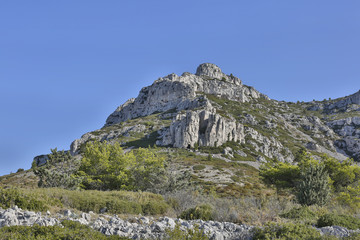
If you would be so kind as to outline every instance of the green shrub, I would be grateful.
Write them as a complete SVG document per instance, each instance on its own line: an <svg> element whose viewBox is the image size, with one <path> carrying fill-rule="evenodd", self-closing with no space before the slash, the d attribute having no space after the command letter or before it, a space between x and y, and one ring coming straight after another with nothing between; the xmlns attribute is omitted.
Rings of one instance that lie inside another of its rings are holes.
<svg viewBox="0 0 360 240"><path fill-rule="evenodd" d="M274 223L268 223L262 228L254 228L254 235L253 239L256 240L277 240L275 239L288 240L295 239L310 240L321 239L320 233L315 229L309 226L301 224L286 223L282 225L278 225Z"/></svg>
<svg viewBox="0 0 360 240"><path fill-rule="evenodd" d="M32 169L35 175L37 175L39 179L38 186L46 188L53 187L57 187L69 189L77 189L80 183L80 179L74 177L73 174L78 170L79 166L79 162L71 155L69 151L57 151L57 148L51 150L51 154L48 155L48 159L45 165L38 167L34 161L33 164Z"/></svg>
<svg viewBox="0 0 360 240"><path fill-rule="evenodd" d="M194 165L193 168L194 171L199 171L204 169L207 167L204 165L199 164L201 165Z"/></svg>
<svg viewBox="0 0 360 240"><path fill-rule="evenodd" d="M197 207L188 209L181 213L180 218L188 220L202 219L203 220L212 220L213 218L213 210L211 206L206 204L202 204L204 205L195 206Z"/></svg>
<svg viewBox="0 0 360 240"><path fill-rule="evenodd" d="M336 191L340 191L344 188L360 180L360 166L356 165L355 165L353 161L349 159L341 162L339 160L326 156L328 155L324 155L322 156L323 162L322 162L325 167L325 169L329 174L329 175L333 182L333 185Z"/></svg>
<svg viewBox="0 0 360 240"><path fill-rule="evenodd" d="M344 215L328 214L324 214L318 219L317 223L317 227L333 226L335 225L345 227L349 229L354 229L352 230L359 229L360 227L360 219L349 215Z"/></svg>
<svg viewBox="0 0 360 240"><path fill-rule="evenodd" d="M149 215L164 214L167 210L169 207L168 205L160 202L154 201L150 201L148 202L142 206L142 210L144 214Z"/></svg>
<svg viewBox="0 0 360 240"><path fill-rule="evenodd" d="M20 208L30 210L39 211L43 211L47 209L47 207L44 201L37 199L35 196L22 194L18 189L12 188L6 189L0 188L0 207L4 208L8 208L13 206L16 205Z"/></svg>
<svg viewBox="0 0 360 240"><path fill-rule="evenodd" d="M344 190L344 191L339 193L338 200L343 204L348 206L353 209L359 209L360 207L360 186L356 186L352 187L353 186L347 186Z"/></svg>
<svg viewBox="0 0 360 240"><path fill-rule="evenodd" d="M52 187L56 187L68 189L76 189L78 188L81 181L80 179L73 176L74 170L67 166L60 166L50 169L45 168L47 167L40 167L32 170L34 171L34 172L39 178L38 186L41 187L48 188Z"/></svg>
<svg viewBox="0 0 360 240"><path fill-rule="evenodd" d="M342 239L346 240L356 240L360 239L360 233L353 233L349 236Z"/></svg>
<svg viewBox="0 0 360 240"><path fill-rule="evenodd" d="M300 175L300 170L298 166L287 163L280 162L276 162L274 163L268 163L261 166L260 171L260 175L267 184L273 184L280 188L289 187L294 187L297 180L299 179Z"/></svg>
<svg viewBox="0 0 360 240"><path fill-rule="evenodd" d="M158 155L150 149L141 148L125 153L124 152L119 143L109 144L106 141L102 142L94 141L86 144L77 177L82 179L82 188L86 189L107 190L144 190L154 189L154 187L164 181L165 174L164 157Z"/></svg>
<svg viewBox="0 0 360 240"><path fill-rule="evenodd" d="M360 166L356 165L352 160L346 160L341 162L334 158L330 157L325 154L321 156L321 162L315 160L311 154L307 153L305 149L301 148L295 155L295 161L299 165L293 165L289 163L276 162L263 164L260 169L260 175L266 183L275 185L279 188L294 187L299 180L300 176L300 171L314 165L319 165L323 167L325 172L327 172L330 178L335 191L338 192L351 185L356 185L360 180Z"/></svg>
<svg viewBox="0 0 360 240"><path fill-rule="evenodd" d="M313 220L317 218L317 214L310 210L309 207L305 206L303 206L299 208L293 208L287 212L280 215L281 217L289 219L304 220Z"/></svg>
<svg viewBox="0 0 360 240"><path fill-rule="evenodd" d="M324 205L329 200L330 196L329 176L322 165L318 164L312 164L302 168L300 174L300 181L296 188L297 192L297 199L300 204L305 205L311 205L315 204L320 205Z"/></svg>
<svg viewBox="0 0 360 240"><path fill-rule="evenodd" d="M141 204L135 202L125 201L126 200L112 199L114 200L107 201L105 204L108 211L112 213L124 213L139 214L143 213Z"/></svg>
<svg viewBox="0 0 360 240"><path fill-rule="evenodd" d="M65 227L57 226L41 226L35 225L31 227L27 226L18 226L4 227L0 228L0 239L5 240L14 240L12 239L21 240L36 240L45 239L74 240L81 240L85 239L90 240L110 240L121 239L125 240L130 238L121 237L114 235L108 237L101 233L77 222L76 222L66 220L61 223Z"/></svg>
<svg viewBox="0 0 360 240"><path fill-rule="evenodd" d="M196 227L193 229L189 229L186 231L184 231L180 230L180 226L178 225L176 225L176 226L173 230L167 229L165 239L172 240L209 240L209 237L205 234L203 230L200 230L198 226L194 226Z"/></svg>

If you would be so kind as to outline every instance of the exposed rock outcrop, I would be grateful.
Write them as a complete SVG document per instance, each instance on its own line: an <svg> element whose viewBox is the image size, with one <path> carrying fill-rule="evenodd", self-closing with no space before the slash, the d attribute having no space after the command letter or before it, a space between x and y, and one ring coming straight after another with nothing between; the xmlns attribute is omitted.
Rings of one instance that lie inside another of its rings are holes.
<svg viewBox="0 0 360 240"><path fill-rule="evenodd" d="M360 90L354 94L351 95L339 100L326 106L325 108L330 110L337 109L343 110L346 111L346 108L350 105L354 104L355 105L360 105ZM360 108L358 109L359 111L360 109Z"/></svg>
<svg viewBox="0 0 360 240"><path fill-rule="evenodd" d="M349 117L347 118L341 119L328 122L328 126L332 128L338 135L342 137L342 138L335 141L335 145L340 149L347 153L347 154L351 156L356 160L360 160L360 117Z"/></svg>
<svg viewBox="0 0 360 240"><path fill-rule="evenodd" d="M260 93L253 88L243 85L240 79L233 76L229 76L223 73L220 68L213 64L207 63L199 65L196 75L185 73L178 77L176 74L171 74L163 78L159 78L150 86L143 88L136 99L131 99L119 107L110 115L106 121L106 125L110 125L138 117L150 115L155 112L164 112L173 109L178 111L197 108L202 105L197 97L198 93L208 94L212 94L232 100L242 102L246 102L254 98L258 98L262 97L268 99L266 95Z"/></svg>
<svg viewBox="0 0 360 240"><path fill-rule="evenodd" d="M226 118L216 113L216 109L212 108L213 109L208 109L192 111L188 111L183 113L179 113L171 124L171 126L165 130L161 132L161 139L156 144L165 146L170 145L177 148L192 148L196 145L201 146L219 146L229 141L240 142L244 142L244 128L242 124L238 123L233 119Z"/></svg>
<svg viewBox="0 0 360 240"><path fill-rule="evenodd" d="M308 108L309 110L316 111L322 111L330 114L333 113L341 112L356 111L360 111L360 89L359 91L351 95L338 99L320 102L312 102Z"/></svg>
<svg viewBox="0 0 360 240"><path fill-rule="evenodd" d="M32 226L36 224L40 226L52 226L57 225L61 226L61 221L65 219L75 221L88 226L106 235L116 235L133 239L165 239L168 230L174 230L178 224L180 231L185 231L193 229L197 227L213 240L225 239L230 240L249 240L253 239L253 231L254 227L242 224L241 225L228 222L207 221L199 220L194 220L186 221L186 220L163 217L156 219L152 217L141 217L124 220L115 215L115 216L104 215L94 218L88 213L83 213L77 214L73 213L69 210L53 215L49 212L43 216L40 212L36 213L31 211L25 211L15 206L15 207L4 210L0 208L0 228L6 226ZM349 230L343 227L335 226L327 226L329 227L315 228L323 235L337 236L341 238L350 236L353 233L359 233L359 230Z"/></svg>

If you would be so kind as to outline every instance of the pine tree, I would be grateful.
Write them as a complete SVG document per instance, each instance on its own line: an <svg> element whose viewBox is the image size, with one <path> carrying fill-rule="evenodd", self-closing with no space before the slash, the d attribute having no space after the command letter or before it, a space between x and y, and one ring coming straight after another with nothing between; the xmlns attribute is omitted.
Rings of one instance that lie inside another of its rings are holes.
<svg viewBox="0 0 360 240"><path fill-rule="evenodd" d="M301 169L300 176L300 181L297 187L297 199L300 204L305 205L314 205L312 204L322 205L326 204L329 199L330 195L329 176L322 165L318 164L313 164L308 166Z"/></svg>

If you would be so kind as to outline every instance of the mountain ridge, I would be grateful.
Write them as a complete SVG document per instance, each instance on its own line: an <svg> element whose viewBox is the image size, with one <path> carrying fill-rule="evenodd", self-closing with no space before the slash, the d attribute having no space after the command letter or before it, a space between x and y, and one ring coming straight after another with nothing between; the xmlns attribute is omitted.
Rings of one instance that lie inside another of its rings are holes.
<svg viewBox="0 0 360 240"><path fill-rule="evenodd" d="M120 106L112 113L107 118L103 128L85 134L71 144L70 150L73 155L79 155L82 147L86 142L94 140L113 142L119 141L122 145L136 147L150 145L156 145L166 147L193 149L201 152L201 148L219 148L224 153L227 144L231 143L231 147L223 154L230 159L240 159L261 162L275 160L293 162L296 151L303 147L317 154L327 154L340 160L350 157L359 160L360 142L360 91L345 97L332 100L293 103L271 99L253 88L246 85L237 77L223 73L217 65L205 62L197 67L195 75L185 71L180 77L173 73L158 79L151 85L141 89L138 96L130 99Z"/></svg>

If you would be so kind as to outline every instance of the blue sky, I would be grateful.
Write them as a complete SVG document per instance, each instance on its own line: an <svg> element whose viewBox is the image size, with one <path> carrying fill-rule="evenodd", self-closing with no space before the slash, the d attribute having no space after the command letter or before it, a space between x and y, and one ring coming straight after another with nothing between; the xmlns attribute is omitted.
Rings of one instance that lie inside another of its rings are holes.
<svg viewBox="0 0 360 240"><path fill-rule="evenodd" d="M314 99L335 98L351 94L360 89L360 1L339 1L326 0L310 1L276 0L271 1L213 0L174 1L168 0L121 0L93 1L89 0L63 1L40 0L30 1L14 1L0 1L0 108L0 175L14 172L19 168L29 169L34 156L49 152L51 148L68 149L71 142L85 133L102 127L108 115L129 98L136 97L141 88L150 84L159 77L173 73L194 72L199 64L205 62L215 63L226 73L240 77L245 84L252 86L274 99L292 101L310 101Z"/></svg>

